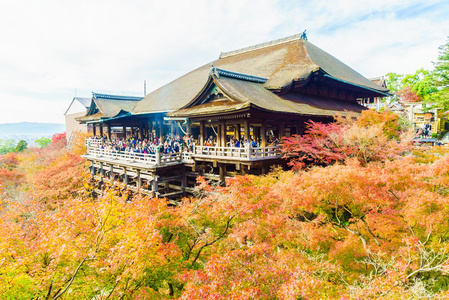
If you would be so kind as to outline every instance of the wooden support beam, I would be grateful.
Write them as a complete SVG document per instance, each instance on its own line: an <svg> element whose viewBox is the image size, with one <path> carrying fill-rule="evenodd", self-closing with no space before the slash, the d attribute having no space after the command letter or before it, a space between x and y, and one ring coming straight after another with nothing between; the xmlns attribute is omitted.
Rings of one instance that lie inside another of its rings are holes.
<svg viewBox="0 0 449 300"><path fill-rule="evenodd" d="M285 135L285 122L283 119L279 124L279 128L278 133L279 131L279 136L278 138L280 142L282 141L282 137L286 136Z"/></svg>
<svg viewBox="0 0 449 300"><path fill-rule="evenodd" d="M127 136L126 130L126 126L127 125L123 124L123 138L126 139L126 134Z"/></svg>
<svg viewBox="0 0 449 300"><path fill-rule="evenodd" d="M267 174L268 172L268 168L266 164L263 164L262 167L262 174Z"/></svg>
<svg viewBox="0 0 449 300"><path fill-rule="evenodd" d="M163 183L176 180L182 180L183 176L184 175L174 175L176 176L164 177L159 177L158 181L159 183Z"/></svg>
<svg viewBox="0 0 449 300"><path fill-rule="evenodd" d="M187 196L186 195L187 179L187 177L185 173L186 173L185 167L184 165L182 169L183 175L181 183L181 189L183 197Z"/></svg>
<svg viewBox="0 0 449 300"><path fill-rule="evenodd" d="M92 160L91 165L91 171L92 177L93 179L96 173L96 170L94 162Z"/></svg>
<svg viewBox="0 0 449 300"><path fill-rule="evenodd" d="M205 143L205 136L206 132L205 127L205 123L204 121L200 121L200 144L202 147Z"/></svg>
<svg viewBox="0 0 449 300"><path fill-rule="evenodd" d="M93 136L96 136L96 124L94 124L96 123L92 124L93 132Z"/></svg>
<svg viewBox="0 0 449 300"><path fill-rule="evenodd" d="M128 179L127 168L125 167L121 168L123 169L123 181L126 186L128 183Z"/></svg>
<svg viewBox="0 0 449 300"><path fill-rule="evenodd" d="M141 124L138 129L139 129L138 136L139 139L142 140L143 140L144 136L143 138L143 131L144 127L143 129L143 124Z"/></svg>
<svg viewBox="0 0 449 300"><path fill-rule="evenodd" d="M219 131L220 141L221 147L226 147L227 138L226 133L226 126L225 121L222 121L220 125L220 133Z"/></svg>
<svg viewBox="0 0 449 300"><path fill-rule="evenodd" d="M110 172L109 176L112 181L114 178L114 169L113 164L110 164Z"/></svg>
<svg viewBox="0 0 449 300"><path fill-rule="evenodd" d="M110 141L112 139L111 132L111 126L108 122L107 127L107 136Z"/></svg>
<svg viewBox="0 0 449 300"><path fill-rule="evenodd" d="M104 124L100 123L100 136L103 137L103 125Z"/></svg>
<svg viewBox="0 0 449 300"><path fill-rule="evenodd" d="M159 121L158 122L159 138L162 142L163 136L163 121L161 120Z"/></svg>
<svg viewBox="0 0 449 300"><path fill-rule="evenodd" d="M140 174L140 170L138 169L136 170L137 176L136 182L138 191L141 189L141 185L142 183Z"/></svg>
<svg viewBox="0 0 449 300"><path fill-rule="evenodd" d="M156 197L158 194L158 176L155 175L153 180L152 183L152 187L151 192L152 190L152 197Z"/></svg>
<svg viewBox="0 0 449 300"><path fill-rule="evenodd" d="M262 124L261 131L261 142L260 146L263 147L267 147L267 123L265 119Z"/></svg>
<svg viewBox="0 0 449 300"><path fill-rule="evenodd" d="M219 176L220 176L219 178L220 182L218 183L222 186L225 186L226 168L226 164L219 164Z"/></svg>
<svg viewBox="0 0 449 300"><path fill-rule="evenodd" d="M174 123L176 122L174 121L170 121L170 133L173 138L176 136Z"/></svg>
<svg viewBox="0 0 449 300"><path fill-rule="evenodd" d="M253 125L253 138L256 143L259 143L260 141L259 130L260 132L260 127L254 127Z"/></svg>
<svg viewBox="0 0 449 300"><path fill-rule="evenodd" d="M189 136L190 138L191 134L191 122L192 121L188 120L186 126L186 132L187 136Z"/></svg>
<svg viewBox="0 0 449 300"><path fill-rule="evenodd" d="M244 133L245 139L250 140L250 126L249 121L248 119L244 119Z"/></svg>
<svg viewBox="0 0 449 300"><path fill-rule="evenodd" d="M235 138L238 140L241 140L241 126L242 125L238 124L234 127L236 127L236 134Z"/></svg>

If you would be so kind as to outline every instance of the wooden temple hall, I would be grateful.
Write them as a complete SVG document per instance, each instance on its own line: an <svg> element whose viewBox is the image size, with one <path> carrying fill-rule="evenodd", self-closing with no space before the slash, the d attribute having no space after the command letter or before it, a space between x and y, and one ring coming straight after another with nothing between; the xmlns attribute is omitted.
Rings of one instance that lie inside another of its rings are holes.
<svg viewBox="0 0 449 300"><path fill-rule="evenodd" d="M357 99L388 96L388 90L372 82L329 54L309 42L303 34L285 38L229 52L221 53L218 59L194 70L141 98L100 94L93 94L91 105L86 115L77 119L80 123L87 123L92 127L95 138L87 140L87 153L84 157L92 163L91 172L99 180L116 180L126 183L131 190L160 197L177 198L192 192L197 175L201 175L210 180L224 183L225 178L237 174L262 174L267 172L272 165L286 164L280 152L282 137L303 133L307 120L331 122L337 114L359 113L366 108L357 103ZM178 152L166 153L157 148L153 153L137 153L107 149L101 145L105 139L119 140L131 137L141 140L158 138L161 142L168 137L180 136L195 143L180 148ZM242 140L241 146L236 147L235 140Z"/></svg>

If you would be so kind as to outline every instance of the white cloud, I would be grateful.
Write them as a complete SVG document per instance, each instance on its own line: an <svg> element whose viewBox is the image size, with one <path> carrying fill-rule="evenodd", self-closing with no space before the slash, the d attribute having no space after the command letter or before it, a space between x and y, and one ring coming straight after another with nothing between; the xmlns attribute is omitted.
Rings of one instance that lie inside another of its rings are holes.
<svg viewBox="0 0 449 300"><path fill-rule="evenodd" d="M0 6L0 41L0 100L3 108L0 112L0 122L32 120L63 122L62 113L77 91L77 96L90 96L90 91L109 91L113 93L142 94L143 80L147 79L147 93L175 78L217 58L220 52L244 47L301 32L306 28L310 41L368 77L378 76L388 72L409 73L421 67L430 68L438 53L437 47L445 42L449 29L449 5L442 1L406 1L378 0L374 1L342 0L291 1L287 0L240 0L218 1L196 0L187 1L105 0L86 1L29 0L25 1L1 1Z"/></svg>

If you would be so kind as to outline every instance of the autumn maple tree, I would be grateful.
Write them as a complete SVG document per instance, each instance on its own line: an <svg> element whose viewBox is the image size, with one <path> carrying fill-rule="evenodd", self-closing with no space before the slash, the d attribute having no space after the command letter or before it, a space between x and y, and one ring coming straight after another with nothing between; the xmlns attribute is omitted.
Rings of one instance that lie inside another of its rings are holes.
<svg viewBox="0 0 449 300"><path fill-rule="evenodd" d="M370 110L364 110L359 118L346 118L338 117L337 122L326 124L310 121L304 135L294 135L288 138L284 138L283 151L285 157L292 160L288 163L295 169L301 169L309 164L320 165L326 165L338 162L343 162L349 157L355 157L364 165L370 162L391 160L399 158L402 154L410 150L410 145L413 133L408 130L402 130L398 121L400 117L387 111L380 113Z"/></svg>
<svg viewBox="0 0 449 300"><path fill-rule="evenodd" d="M366 112L361 118L325 125L312 123L309 137L301 137L313 141L310 149L302 146L301 151L285 153L292 157L301 154L308 158L298 162L309 163L308 167L287 171L277 167L265 176L244 175L228 179L225 187L212 185L199 177L196 196L185 199L176 207L166 200L126 194L119 183L105 182L102 196L93 199L83 159L79 156L84 148L45 147L0 157L0 178L4 187L0 207L0 292L3 299L366 299L445 298L449 297L449 244L446 236L449 231L449 157L447 148L415 149L400 140L404 135L393 114Z"/></svg>

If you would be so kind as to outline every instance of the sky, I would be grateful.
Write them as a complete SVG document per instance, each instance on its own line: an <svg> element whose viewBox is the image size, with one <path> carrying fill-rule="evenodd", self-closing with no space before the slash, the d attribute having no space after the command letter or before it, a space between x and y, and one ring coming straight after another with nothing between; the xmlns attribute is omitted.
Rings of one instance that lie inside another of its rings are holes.
<svg viewBox="0 0 449 300"><path fill-rule="evenodd" d="M75 0L70 1L52 0L0 0L0 123L31 122L64 123L64 113L74 97L91 97L92 92L139 96L144 96L144 80L147 94L192 70L218 58L220 52L230 51L307 31L308 40L368 78L381 76L389 72L404 74L413 73L420 68L431 69L438 56L438 47L449 40L449 1L443 0L230 0L223 1L209 0Z"/></svg>

